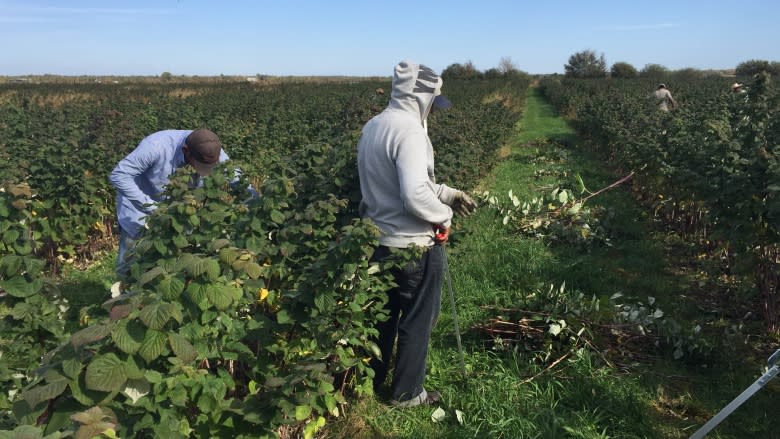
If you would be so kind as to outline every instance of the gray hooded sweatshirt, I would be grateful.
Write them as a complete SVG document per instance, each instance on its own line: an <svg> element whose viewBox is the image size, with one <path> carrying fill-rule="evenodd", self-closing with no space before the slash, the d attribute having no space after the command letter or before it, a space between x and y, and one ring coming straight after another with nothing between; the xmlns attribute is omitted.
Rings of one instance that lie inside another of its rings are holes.
<svg viewBox="0 0 780 439"><path fill-rule="evenodd" d="M435 72L426 66L403 60L395 67L390 104L384 111L370 120L364 127L358 145L358 167L362 196L360 214L373 220L381 231L380 244L390 247L405 248L411 245L433 246L433 225L450 226L452 215L450 205L457 190L435 182L433 149L427 133L427 118L435 96L439 95L443 81Z"/></svg>

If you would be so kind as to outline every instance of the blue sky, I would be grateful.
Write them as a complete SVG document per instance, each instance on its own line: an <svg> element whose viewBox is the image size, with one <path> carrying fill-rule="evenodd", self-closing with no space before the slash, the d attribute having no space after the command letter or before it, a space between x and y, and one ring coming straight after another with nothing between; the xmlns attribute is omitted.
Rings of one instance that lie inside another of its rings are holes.
<svg viewBox="0 0 780 439"><path fill-rule="evenodd" d="M502 57L509 57L519 69L532 73L560 73L571 54L588 48L604 55L609 65L622 60L639 68L651 62L672 68L731 68L748 59L780 60L780 0L707 1L661 0L652 2L551 0L389 1L240 0L236 1L173 0L96 1L0 0L0 75L48 74L79 75L157 75L165 71L178 75L368 75L391 76L393 64L404 58L424 63L439 71L452 63L472 61L481 71L497 65Z"/></svg>

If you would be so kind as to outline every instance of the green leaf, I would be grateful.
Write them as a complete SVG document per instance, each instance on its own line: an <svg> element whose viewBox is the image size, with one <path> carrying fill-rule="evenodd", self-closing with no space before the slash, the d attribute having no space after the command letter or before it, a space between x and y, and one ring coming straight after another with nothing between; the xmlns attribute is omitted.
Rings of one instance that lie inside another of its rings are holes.
<svg viewBox="0 0 780 439"><path fill-rule="evenodd" d="M172 227L176 232L181 233L184 231L184 227L174 218L171 218L171 225Z"/></svg>
<svg viewBox="0 0 780 439"><path fill-rule="evenodd" d="M160 239L155 239L152 243L155 249L162 255L166 255L168 252L167 247L166 247L164 242Z"/></svg>
<svg viewBox="0 0 780 439"><path fill-rule="evenodd" d="M200 276L205 274L209 280L214 281L219 277L220 271L219 263L216 260L203 258L188 266L187 267L188 272L194 277Z"/></svg>
<svg viewBox="0 0 780 439"><path fill-rule="evenodd" d="M214 396L204 393L198 398L197 405L198 409L203 413L210 413L216 410L219 404L216 400Z"/></svg>
<svg viewBox="0 0 780 439"><path fill-rule="evenodd" d="M37 276L42 273L42 272L45 267L46 263L39 259L34 259L29 257L24 259L27 273L30 276Z"/></svg>
<svg viewBox="0 0 780 439"><path fill-rule="evenodd" d="M125 369L129 380L134 380L144 378L145 374L145 370L142 370L139 366L135 355L129 355L125 364Z"/></svg>
<svg viewBox="0 0 780 439"><path fill-rule="evenodd" d="M286 324L292 322L292 320L286 310L281 310L276 314L277 320L278 324Z"/></svg>
<svg viewBox="0 0 780 439"><path fill-rule="evenodd" d="M273 210L270 215L271 220L276 224L280 224L284 223L285 219L285 217L283 213L277 210Z"/></svg>
<svg viewBox="0 0 780 439"><path fill-rule="evenodd" d="M182 323L183 319L183 317L181 309L181 305L177 303L171 303L171 317L175 320L180 324Z"/></svg>
<svg viewBox="0 0 780 439"><path fill-rule="evenodd" d="M329 394L324 394L324 400L325 404L328 411L332 416L337 417L339 416L339 411L338 404L337 400L333 396Z"/></svg>
<svg viewBox="0 0 780 439"><path fill-rule="evenodd" d="M241 355L243 355L247 358L256 358L256 353L251 350L247 345L239 341L232 341L227 343L226 342L224 349L227 351L231 351Z"/></svg>
<svg viewBox="0 0 780 439"><path fill-rule="evenodd" d="M232 299L229 291L230 287L222 285L208 285L206 288L206 294L208 299L210 303L214 305L217 309L222 310L229 308L233 300Z"/></svg>
<svg viewBox="0 0 780 439"><path fill-rule="evenodd" d="M173 276L165 276L157 285L155 290L163 296L166 300L177 300L185 288L185 283L179 277Z"/></svg>
<svg viewBox="0 0 780 439"><path fill-rule="evenodd" d="M219 257L222 262L229 264L236 260L240 256L240 252L234 248L224 248L219 251Z"/></svg>
<svg viewBox="0 0 780 439"><path fill-rule="evenodd" d="M176 312L178 310L173 303L157 302L146 306L142 309L139 315L140 319L148 328L158 330L162 329ZM181 320L180 316L178 320Z"/></svg>
<svg viewBox="0 0 780 439"><path fill-rule="evenodd" d="M16 242L20 235L19 231L15 229L11 229L4 232L2 240L5 243L10 244Z"/></svg>
<svg viewBox="0 0 780 439"><path fill-rule="evenodd" d="M181 235L177 235L172 237L172 241L175 246L180 249L183 248L187 247L189 244L185 236Z"/></svg>
<svg viewBox="0 0 780 439"><path fill-rule="evenodd" d="M209 302L206 291L209 285L198 282L191 282L186 289L186 293L189 298L191 302L198 306L200 310L205 310L209 308Z"/></svg>
<svg viewBox="0 0 780 439"><path fill-rule="evenodd" d="M313 439L315 434L326 424L326 420L323 416L319 416L316 421L314 421L307 423L304 429L304 439Z"/></svg>
<svg viewBox="0 0 780 439"><path fill-rule="evenodd" d="M29 297L37 293L42 285L41 283L37 283L28 282L22 275L18 275L6 280L0 281L0 288L6 291L9 295L20 298L24 298Z"/></svg>
<svg viewBox="0 0 780 439"><path fill-rule="evenodd" d="M71 345L75 348L103 339L110 334L113 326L111 325L98 324L96 325L90 326L79 331L71 336L70 341Z"/></svg>
<svg viewBox="0 0 780 439"><path fill-rule="evenodd" d="M6 255L0 259L0 267L3 267L5 274L5 278L10 278L15 275L19 273L22 265L23 259L21 256L15 255Z"/></svg>
<svg viewBox="0 0 780 439"><path fill-rule="evenodd" d="M250 262L244 268L246 272L250 278L255 279L259 278L262 273L262 271L260 265L255 262Z"/></svg>
<svg viewBox="0 0 780 439"><path fill-rule="evenodd" d="M150 383L154 384L158 384L161 383L163 378L161 374L159 372L152 370L147 370L144 372L144 376Z"/></svg>
<svg viewBox="0 0 780 439"><path fill-rule="evenodd" d="M128 354L133 354L137 352L141 345L144 339L146 329L134 319L133 320L120 322L111 334L114 342L119 349Z"/></svg>
<svg viewBox="0 0 780 439"><path fill-rule="evenodd" d="M53 399L60 395L68 387L68 381L64 379L61 379L56 381L42 385L38 385L29 390L23 391L21 396L27 403L32 410L40 403L44 401L48 401Z"/></svg>
<svg viewBox="0 0 780 439"><path fill-rule="evenodd" d="M312 408L310 406L306 405L298 405L300 406L296 406L295 412L295 416L296 420L301 421L302 421L306 419L310 416L312 412Z"/></svg>
<svg viewBox="0 0 780 439"><path fill-rule="evenodd" d="M137 353L148 363L150 363L164 353L167 337L165 333L157 330L149 329L146 333L146 335L142 344Z"/></svg>
<svg viewBox="0 0 780 439"><path fill-rule="evenodd" d="M22 241L18 241L14 242L13 246L15 250L18 254L24 255L28 255L32 253L32 245L31 247L30 241L26 240Z"/></svg>
<svg viewBox="0 0 780 439"><path fill-rule="evenodd" d="M70 358L63 361L62 366L62 370L64 374L68 377L72 379L76 379L80 374L83 368L83 364L79 361L72 358Z"/></svg>
<svg viewBox="0 0 780 439"><path fill-rule="evenodd" d="M213 241L210 245L213 250L219 250L231 244L231 241L227 239L221 238L223 239L218 239Z"/></svg>
<svg viewBox="0 0 780 439"><path fill-rule="evenodd" d="M184 363L188 363L192 361L196 358L197 354L196 350L188 340L179 334L169 332L168 337L171 348L175 355Z"/></svg>
<svg viewBox="0 0 780 439"><path fill-rule="evenodd" d="M174 272L178 272L185 271L190 272L190 266L197 262L198 258L188 253L183 253L177 260L174 266Z"/></svg>
<svg viewBox="0 0 780 439"><path fill-rule="evenodd" d="M30 425L21 425L13 429L13 431L0 430L0 439L44 439L42 429L36 426ZM46 439L53 439L66 436L46 436Z"/></svg>
<svg viewBox="0 0 780 439"><path fill-rule="evenodd" d="M11 315L15 320L25 321L30 322L39 316L41 311L40 306L36 304L25 302L18 302L13 308Z"/></svg>
<svg viewBox="0 0 780 439"><path fill-rule="evenodd" d="M286 382L285 378L273 376L267 378L264 384L265 387L274 388L279 387L285 384Z"/></svg>
<svg viewBox="0 0 780 439"><path fill-rule="evenodd" d="M71 380L69 383L71 394L80 404L87 406L92 406L106 397L106 392L99 392L88 389L85 383L84 376L81 376L77 379Z"/></svg>
<svg viewBox="0 0 780 439"><path fill-rule="evenodd" d="M85 381L88 389L93 390L109 392L117 391L122 389L127 379L127 376L124 363L113 353L103 355L99 355L94 358L87 367L85 377Z"/></svg>
<svg viewBox="0 0 780 439"><path fill-rule="evenodd" d="M221 271L219 263L213 259L208 259L207 262L206 272L207 278L211 281L216 281L219 276Z"/></svg>
<svg viewBox="0 0 780 439"><path fill-rule="evenodd" d="M160 275L165 274L165 270L159 266L155 266L146 272L140 277L138 282L140 287L153 280Z"/></svg>

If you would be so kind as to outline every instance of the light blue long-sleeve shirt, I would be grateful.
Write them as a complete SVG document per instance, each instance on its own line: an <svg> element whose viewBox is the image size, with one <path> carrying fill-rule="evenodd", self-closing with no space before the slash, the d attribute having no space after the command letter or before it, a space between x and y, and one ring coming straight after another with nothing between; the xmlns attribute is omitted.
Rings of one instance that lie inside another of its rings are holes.
<svg viewBox="0 0 780 439"><path fill-rule="evenodd" d="M164 130L152 134L143 139L133 151L118 163L108 178L117 191L116 205L118 221L122 229L133 238L137 238L145 223L145 217L155 209L155 203L160 201L160 196L169 181L169 177L179 168L186 164L182 148L188 135L193 130ZM219 162L226 162L229 158L224 149L220 153Z"/></svg>

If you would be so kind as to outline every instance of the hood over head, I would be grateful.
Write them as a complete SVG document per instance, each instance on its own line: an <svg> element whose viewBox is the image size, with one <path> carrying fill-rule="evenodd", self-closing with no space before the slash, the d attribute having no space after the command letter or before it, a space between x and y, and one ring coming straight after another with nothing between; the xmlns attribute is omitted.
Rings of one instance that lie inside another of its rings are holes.
<svg viewBox="0 0 780 439"><path fill-rule="evenodd" d="M420 121L423 125L433 105L437 105L443 109L452 105L445 97L441 96L442 78L427 66L404 60L396 65L393 78L391 98L389 107L412 112L419 115Z"/></svg>

